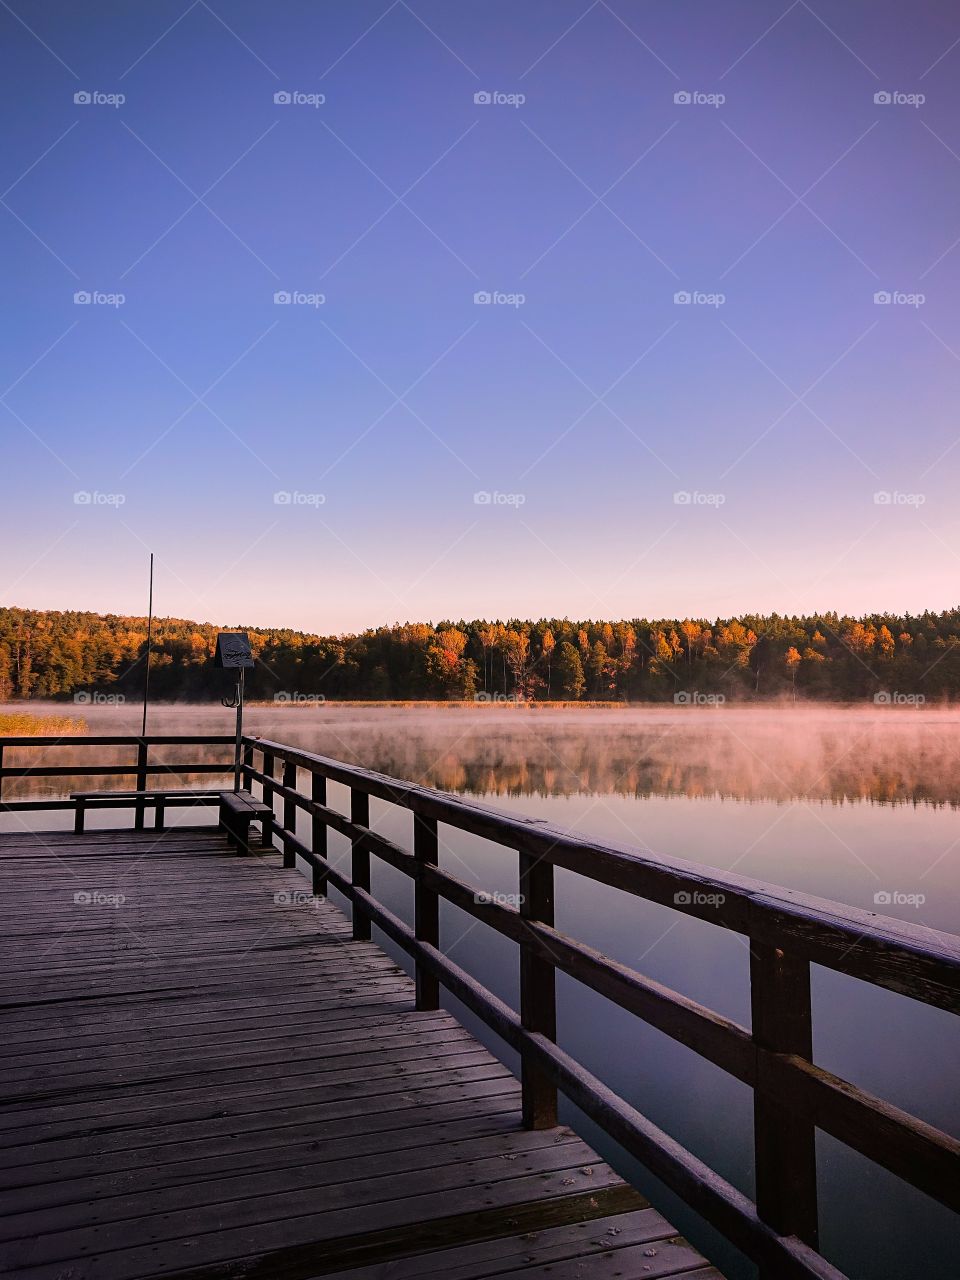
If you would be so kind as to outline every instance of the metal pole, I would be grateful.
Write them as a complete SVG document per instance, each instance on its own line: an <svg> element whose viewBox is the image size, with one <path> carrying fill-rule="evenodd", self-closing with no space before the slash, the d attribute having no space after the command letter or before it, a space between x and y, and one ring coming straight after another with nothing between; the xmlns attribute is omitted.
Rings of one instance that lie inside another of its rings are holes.
<svg viewBox="0 0 960 1280"><path fill-rule="evenodd" d="M148 623L146 662L143 701L142 728L141 736L145 737L146 735L151 652L152 630L153 573L154 556L151 552L150 557L149 588Z"/></svg>
<svg viewBox="0 0 960 1280"><path fill-rule="evenodd" d="M241 787L242 716L243 708L244 678L244 669L241 665L239 669L237 692L237 709L234 777L234 792L239 792Z"/></svg>

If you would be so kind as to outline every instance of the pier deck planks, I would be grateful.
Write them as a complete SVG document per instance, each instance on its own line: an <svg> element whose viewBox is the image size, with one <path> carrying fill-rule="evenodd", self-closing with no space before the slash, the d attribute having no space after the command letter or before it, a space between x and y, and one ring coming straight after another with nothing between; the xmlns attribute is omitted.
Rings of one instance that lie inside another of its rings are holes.
<svg viewBox="0 0 960 1280"><path fill-rule="evenodd" d="M413 982L372 942L352 940L349 922L331 902L297 905L290 898L309 884L271 856L238 858L215 827L172 829L0 834L0 1094L0 1272L33 1280L144 1280L158 1276L214 1280L420 1280L533 1277L635 1280L666 1276L722 1280L671 1226L568 1129L523 1130L519 1083L448 1012L415 1012Z"/></svg>

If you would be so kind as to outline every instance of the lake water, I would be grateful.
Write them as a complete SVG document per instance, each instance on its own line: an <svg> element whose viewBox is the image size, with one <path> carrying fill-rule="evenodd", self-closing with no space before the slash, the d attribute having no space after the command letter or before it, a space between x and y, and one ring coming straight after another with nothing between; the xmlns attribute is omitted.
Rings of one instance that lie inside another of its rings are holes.
<svg viewBox="0 0 960 1280"><path fill-rule="evenodd" d="M655 708L589 709L374 707L288 705L248 708L247 730L401 777L481 799L497 807L653 853L683 858L953 932L960 932L960 713L919 708ZM747 1194L753 1193L751 1092L692 1053L559 974L560 1044L635 1106ZM820 1065L949 1132L960 1133L960 1019L816 966L813 971L815 1058ZM818 1135L823 1250L847 1275L875 1280L954 1280L960 1270L960 1235L956 1217L832 1140ZM561 871L557 876L557 924L562 930L731 1018L749 1026L748 950L743 938ZM442 905L442 947L504 1000L517 1003L517 948L447 903ZM712 1233L579 1115L565 1116L734 1278L752 1274ZM441 826L441 866L481 888L517 892L515 854ZM230 733L233 714L217 706L159 708L151 712L151 733ZM412 922L412 887L405 877L374 860L373 893ZM137 732L140 715L131 707L76 708L96 734ZM374 801L370 818L377 829L410 848L411 815ZM512 1059L474 1018L450 1004L512 1066ZM347 865L347 842L331 833L331 858ZM347 811L347 790L331 785L330 804ZM43 826L64 825L62 815L45 815ZM106 778L102 786L131 785L128 780ZM7 814L0 821L8 829L20 824Z"/></svg>

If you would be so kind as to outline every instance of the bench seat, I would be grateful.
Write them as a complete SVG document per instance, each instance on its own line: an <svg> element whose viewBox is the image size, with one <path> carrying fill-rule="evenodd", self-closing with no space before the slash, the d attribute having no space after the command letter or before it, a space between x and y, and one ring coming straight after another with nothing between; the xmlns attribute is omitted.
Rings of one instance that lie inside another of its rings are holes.
<svg viewBox="0 0 960 1280"><path fill-rule="evenodd" d="M176 788L172 787L137 790L71 792L70 798L76 804L75 832L83 832L86 808L113 808L136 807L140 813L146 808L155 808L155 829L163 829L165 807L169 804L208 804L219 803L223 792L222 788Z"/></svg>
<svg viewBox="0 0 960 1280"><path fill-rule="evenodd" d="M242 852L250 852L250 823L257 820L261 827L261 847L272 848L273 820L274 816L272 806L254 798L249 791L242 790L237 792L227 791L220 793L220 825L226 832L229 840Z"/></svg>

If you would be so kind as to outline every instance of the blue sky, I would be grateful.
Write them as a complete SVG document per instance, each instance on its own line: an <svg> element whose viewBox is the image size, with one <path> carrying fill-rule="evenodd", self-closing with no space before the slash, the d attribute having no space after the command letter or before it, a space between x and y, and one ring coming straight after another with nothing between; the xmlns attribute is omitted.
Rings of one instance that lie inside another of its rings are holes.
<svg viewBox="0 0 960 1280"><path fill-rule="evenodd" d="M0 417L5 467L0 601L36 607L142 612L148 550L156 552L158 612L208 620L338 631L398 620L470 616L639 616L941 608L956 603L960 240L960 13L947 2L806 4L528 0L524 4L412 2L70 4L1 8L5 150L0 176L4 279Z"/></svg>

